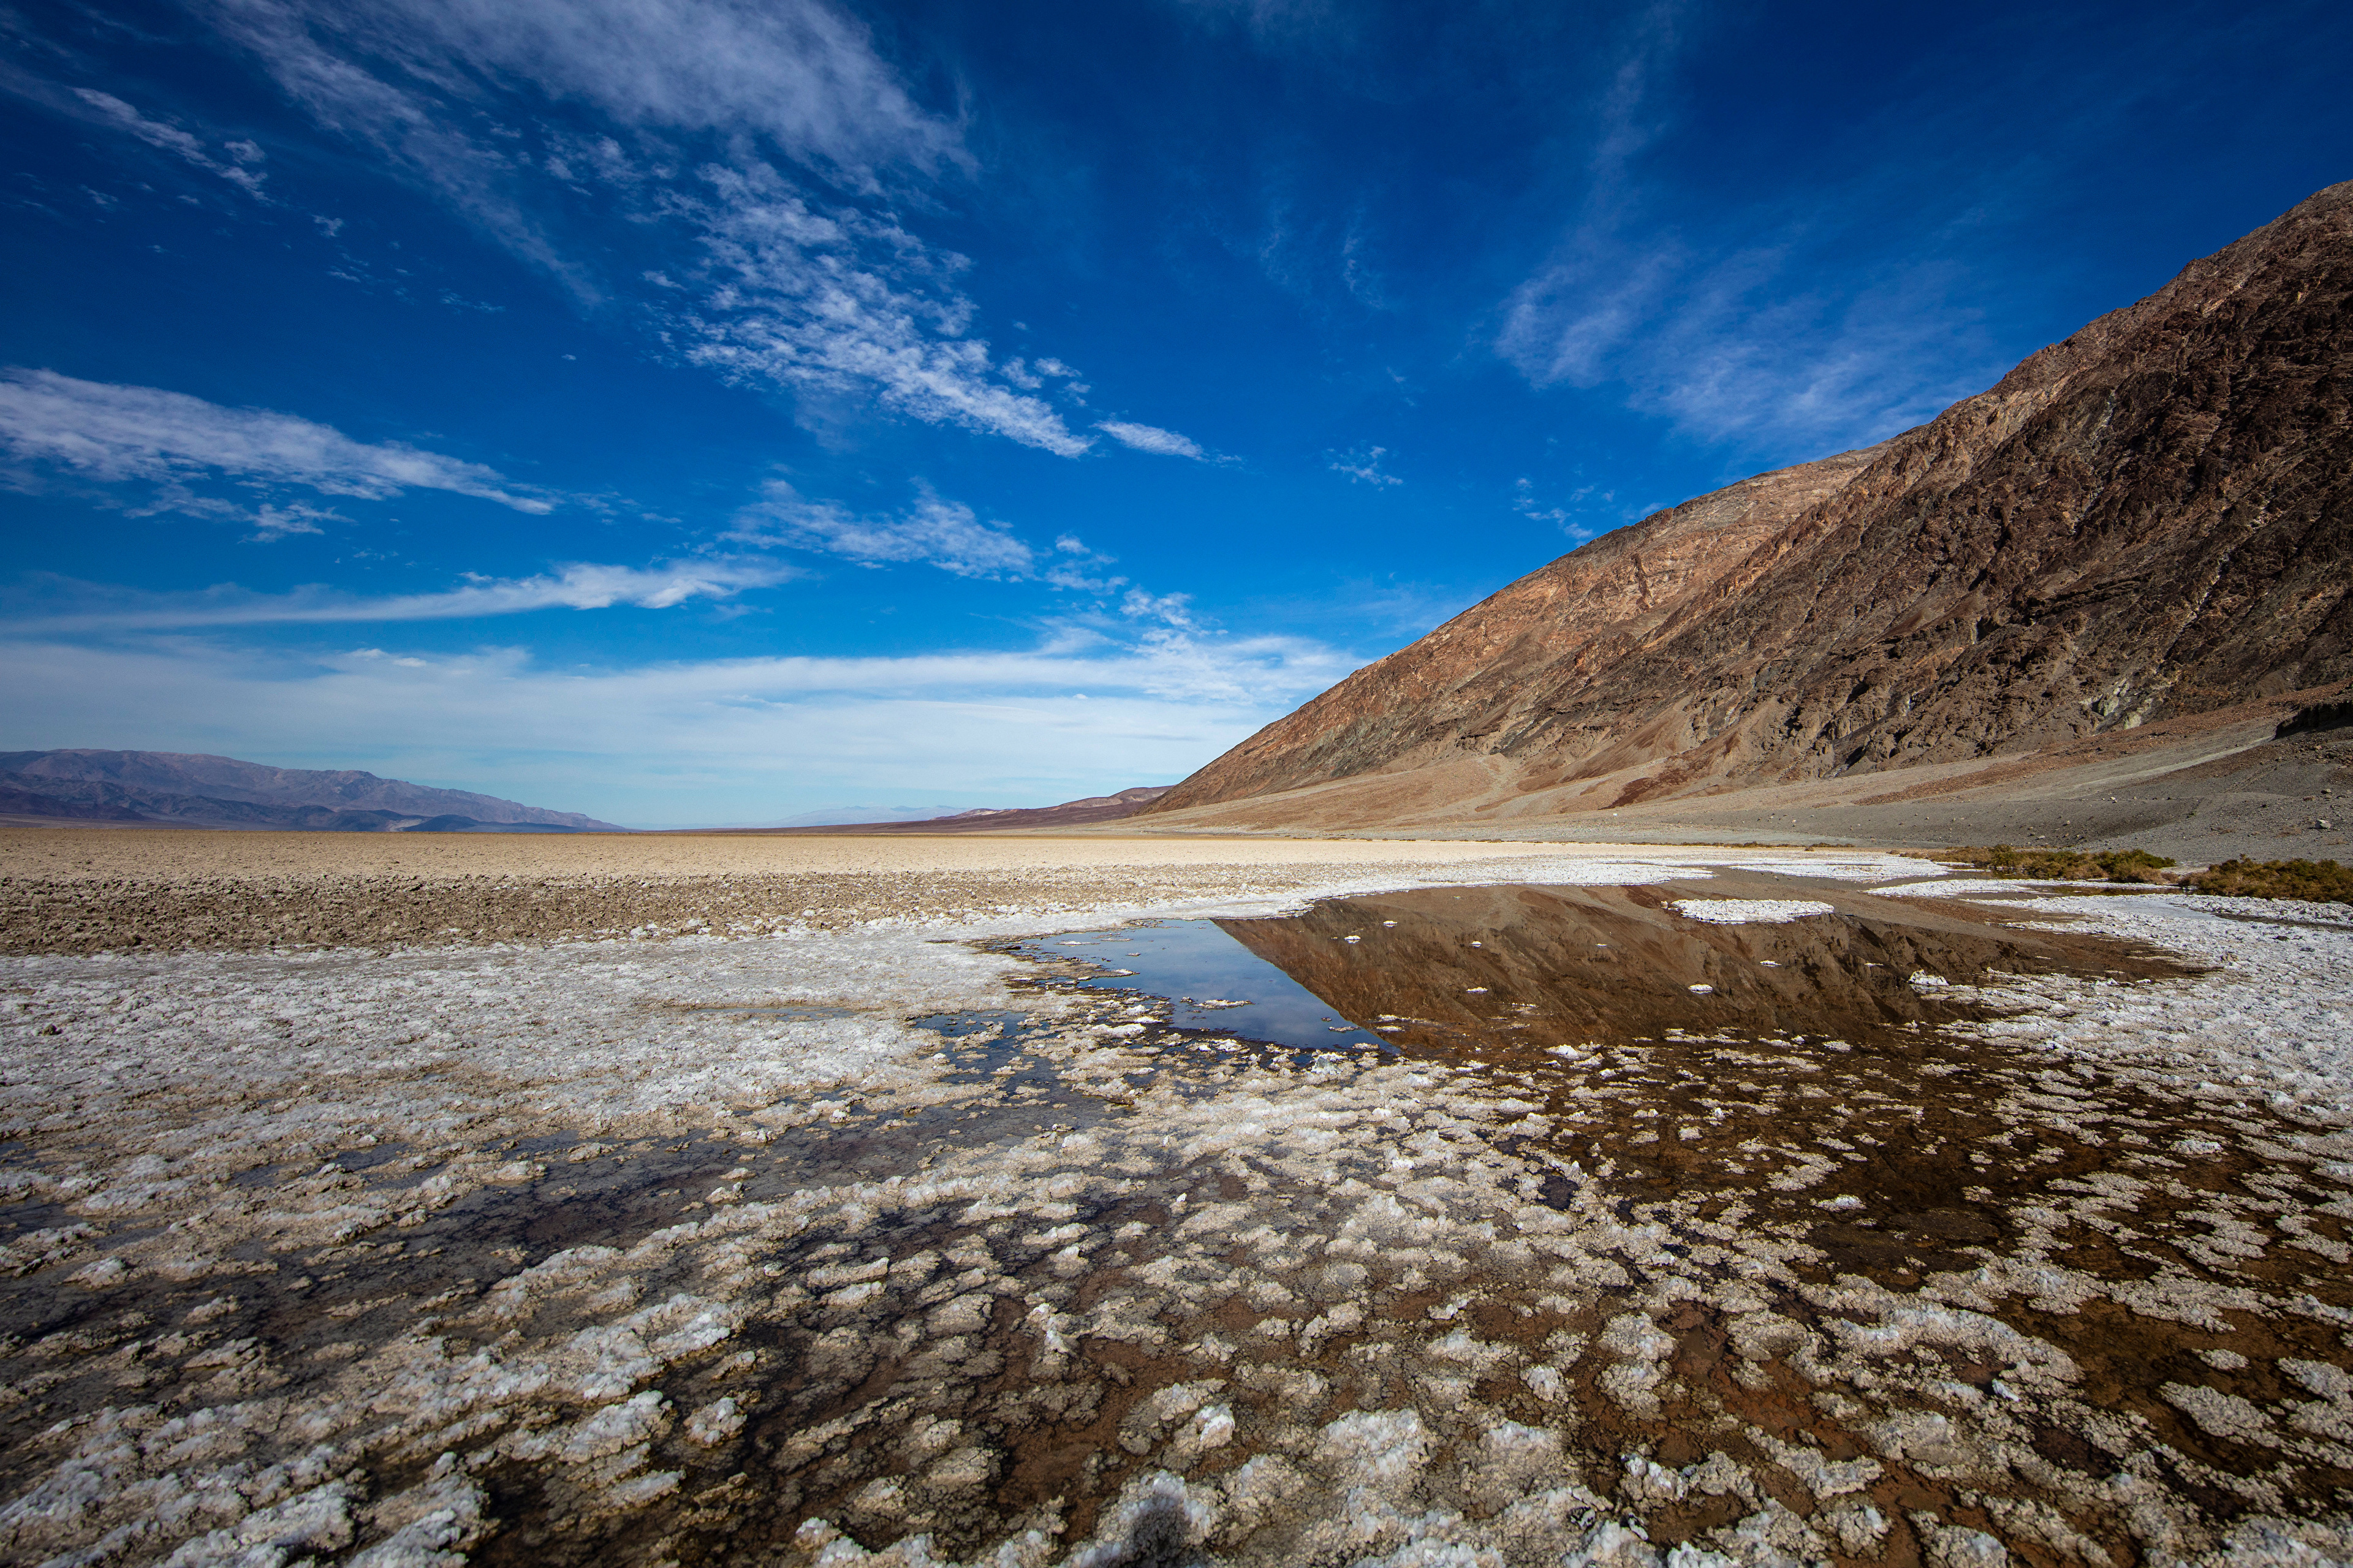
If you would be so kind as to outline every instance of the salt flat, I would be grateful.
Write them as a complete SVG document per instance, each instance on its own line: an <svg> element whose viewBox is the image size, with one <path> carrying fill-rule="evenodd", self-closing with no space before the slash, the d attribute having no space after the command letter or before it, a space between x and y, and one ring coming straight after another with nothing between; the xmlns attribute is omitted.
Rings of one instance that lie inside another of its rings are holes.
<svg viewBox="0 0 2353 1568"><path fill-rule="evenodd" d="M1362 839L1168 838L1094 831L1084 836L820 837L739 834L429 835L216 832L68 827L0 829L0 872L13 876L340 876L403 873L437 878L479 875L655 877L922 872L1022 872L1054 868L1246 867L1271 864L1437 862L1530 853L1525 844ZM1608 854L1609 845L1563 846L1570 855Z"/></svg>
<svg viewBox="0 0 2353 1568"><path fill-rule="evenodd" d="M1527 845L1274 839L765 837L725 835L532 837L0 828L0 952L97 952L126 947L265 947L287 943L374 944L675 934L691 928L742 931L839 928L880 920L948 919L1349 885L1389 868L1442 868L1530 855ZM1569 846L1557 853L1583 859L1608 858L1608 850Z"/></svg>
<svg viewBox="0 0 2353 1568"><path fill-rule="evenodd" d="M1962 939L1971 917L1919 860L1847 853L1317 841L502 839L41 832L4 841L7 1390L0 1398L0 1542L12 1561L69 1563L1124 1562L1674 1563L2337 1560L2353 1465L2352 1136L2353 923L2333 910L1980 883L2006 917L2182 961L2146 980L2029 963L2031 934ZM1214 914L1356 963L1367 984L1446 942L1448 910L1489 884L1587 888L1588 948L1638 951L1647 975L1694 962L1691 1026L1555 1040L1540 989L1561 966L1512 925L1479 939L1468 1026L1396 1005L1393 1049L1298 1053L1187 1029L1156 998L1074 984L1083 964L1017 959L1002 939ZM1886 1015L1840 1037L1722 1023L1746 985L1768 1007L1837 984ZM1935 1194L1905 1184L1934 1155Z"/></svg>

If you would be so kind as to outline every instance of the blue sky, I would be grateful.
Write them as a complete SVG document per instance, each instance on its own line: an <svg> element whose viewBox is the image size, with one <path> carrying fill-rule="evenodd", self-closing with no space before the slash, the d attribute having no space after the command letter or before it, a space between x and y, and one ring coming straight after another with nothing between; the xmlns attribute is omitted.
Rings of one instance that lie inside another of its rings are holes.
<svg viewBox="0 0 2353 1568"><path fill-rule="evenodd" d="M1999 6L1321 5L1310 0L843 5L826 0L118 0L1 7L0 517L5 529L0 745L206 750L291 766L356 766L649 826L776 821L831 805L1027 805L1177 777L1335 680L1578 542L1750 473L1885 437L2335 180L2353 175L2353 15L2338 5Z"/></svg>

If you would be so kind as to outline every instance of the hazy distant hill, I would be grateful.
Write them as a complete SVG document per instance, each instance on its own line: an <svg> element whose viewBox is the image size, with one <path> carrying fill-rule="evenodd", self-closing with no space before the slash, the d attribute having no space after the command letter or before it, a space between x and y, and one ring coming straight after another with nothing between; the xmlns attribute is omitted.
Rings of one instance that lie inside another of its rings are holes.
<svg viewBox="0 0 2353 1568"><path fill-rule="evenodd" d="M924 820L951 816L962 808L948 804L927 806L892 807L875 806L840 806L822 808L776 822L744 826L773 829L840 826L851 826Z"/></svg>
<svg viewBox="0 0 2353 1568"><path fill-rule="evenodd" d="M432 788L358 771L282 769L216 755L79 749L0 752L0 814L117 823L142 822L207 827L373 832L541 832L622 831L614 826L579 814L538 808L471 792Z"/></svg>
<svg viewBox="0 0 2353 1568"><path fill-rule="evenodd" d="M794 824L769 829L736 830L793 834L841 836L928 835L1074 826L1118 820L1132 816L1167 793L1171 786L1136 786L1108 795L1083 798L1043 808L977 808L913 820L871 819L816 825Z"/></svg>

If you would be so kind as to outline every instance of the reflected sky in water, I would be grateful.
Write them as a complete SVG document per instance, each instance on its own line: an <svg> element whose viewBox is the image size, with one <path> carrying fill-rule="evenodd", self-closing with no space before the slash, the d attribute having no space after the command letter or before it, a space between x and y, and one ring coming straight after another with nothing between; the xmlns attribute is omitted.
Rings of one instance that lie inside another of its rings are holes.
<svg viewBox="0 0 2353 1568"><path fill-rule="evenodd" d="M1065 933L1024 942L1011 950L1030 958L1075 960L1110 971L1082 982L1086 988L1127 990L1166 999L1175 1006L1172 1021L1179 1027L1232 1034L1240 1037L1310 1050L1353 1048L1380 1044L1362 1020L1344 1013L1243 944L1212 920L1152 921L1109 931ZM1219 1002L1243 1002L1243 1006L1215 1006Z"/></svg>

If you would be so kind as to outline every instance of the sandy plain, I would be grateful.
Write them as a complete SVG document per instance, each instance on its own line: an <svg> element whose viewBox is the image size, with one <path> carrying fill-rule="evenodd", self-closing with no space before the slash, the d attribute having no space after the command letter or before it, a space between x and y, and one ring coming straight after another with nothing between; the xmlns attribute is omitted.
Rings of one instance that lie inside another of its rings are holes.
<svg viewBox="0 0 2353 1568"><path fill-rule="evenodd" d="M2353 1553L2353 922L2343 910L1959 880L1920 860L1865 852L1299 840L415 838L42 830L0 839L0 1253L8 1338L0 1406L0 1555L22 1563L425 1566L482 1563L1461 1564L2327 1563ZM1082 982L1119 973L1122 921L1208 916L1384 1032L1392 1048L1303 1053L1175 1024L1166 1001Z"/></svg>

